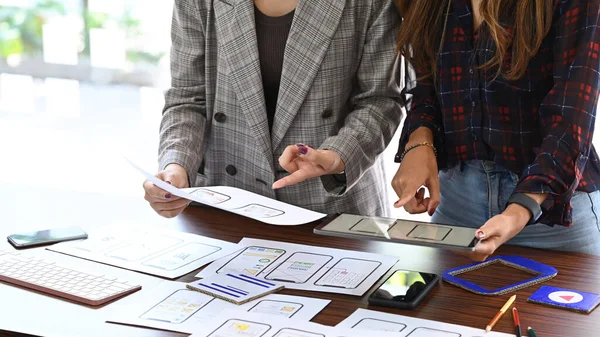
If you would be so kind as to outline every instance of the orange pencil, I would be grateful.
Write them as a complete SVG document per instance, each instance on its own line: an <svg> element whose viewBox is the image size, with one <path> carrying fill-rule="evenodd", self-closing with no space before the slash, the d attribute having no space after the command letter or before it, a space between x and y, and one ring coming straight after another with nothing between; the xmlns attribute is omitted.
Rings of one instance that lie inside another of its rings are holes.
<svg viewBox="0 0 600 337"><path fill-rule="evenodd" d="M513 304L516 299L516 295L512 295L505 304L499 311L489 324L486 327L486 332L488 332L492 330L492 329L499 320L512 304Z"/></svg>

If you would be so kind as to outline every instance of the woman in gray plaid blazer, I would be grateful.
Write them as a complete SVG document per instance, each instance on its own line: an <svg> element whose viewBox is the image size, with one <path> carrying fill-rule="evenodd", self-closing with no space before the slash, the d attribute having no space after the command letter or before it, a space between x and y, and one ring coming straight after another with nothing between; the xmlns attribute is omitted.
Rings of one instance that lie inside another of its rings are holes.
<svg viewBox="0 0 600 337"><path fill-rule="evenodd" d="M391 0L300 0L256 1L256 5L271 6L291 5L290 27L284 44L283 61L272 123L268 120L258 44L255 2L251 0L176 0L174 8L171 58L172 86L167 92L160 132L159 164L162 171L156 176L178 187L224 185L236 187L302 207L325 213L348 213L368 215L387 215L390 208L387 201L387 184L380 154L391 139L401 120L399 76L395 39L400 19ZM178 215L189 202L171 195L146 181L146 199L157 212L166 217Z"/></svg>

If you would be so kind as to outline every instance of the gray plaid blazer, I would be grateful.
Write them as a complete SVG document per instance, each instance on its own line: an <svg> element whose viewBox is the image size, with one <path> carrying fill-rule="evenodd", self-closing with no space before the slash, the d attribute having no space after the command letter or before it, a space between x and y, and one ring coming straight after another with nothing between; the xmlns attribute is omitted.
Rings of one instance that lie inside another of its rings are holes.
<svg viewBox="0 0 600 337"><path fill-rule="evenodd" d="M380 155L391 139L401 120L398 58L395 49L395 40L400 18L391 0L299 0L285 50L281 83L272 133L268 125L255 30L253 0L176 0L174 8L171 57L172 87L167 91L160 131L159 164L162 169L170 163L178 163L188 171L190 183L196 186L226 185L240 188L289 203L324 213L347 213L367 215L387 215L389 210L387 196L388 184ZM287 174L277 162L286 146L302 142L313 147L337 151L345 163L345 177L329 176L313 179L276 191L271 188L272 183Z"/></svg>

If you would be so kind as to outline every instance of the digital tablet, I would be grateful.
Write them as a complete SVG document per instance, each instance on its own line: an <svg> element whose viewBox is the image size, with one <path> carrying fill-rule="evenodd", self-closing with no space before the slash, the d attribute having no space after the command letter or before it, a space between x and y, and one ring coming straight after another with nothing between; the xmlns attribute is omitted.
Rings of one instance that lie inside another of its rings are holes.
<svg viewBox="0 0 600 337"><path fill-rule="evenodd" d="M454 250L473 251L476 245L479 241L474 235L476 229L463 227L440 224L388 218L369 217L345 214L342 214L330 222L325 224L320 225L313 230L315 234L350 238L357 239L366 239L382 241L450 249Z"/></svg>

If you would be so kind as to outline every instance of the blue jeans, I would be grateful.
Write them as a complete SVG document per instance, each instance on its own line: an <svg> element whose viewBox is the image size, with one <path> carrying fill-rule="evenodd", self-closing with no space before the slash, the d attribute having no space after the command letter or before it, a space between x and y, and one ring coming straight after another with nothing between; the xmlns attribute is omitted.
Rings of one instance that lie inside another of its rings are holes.
<svg viewBox="0 0 600 337"><path fill-rule="evenodd" d="M475 229L480 227L490 218L503 212L507 201L513 192L520 178L515 174L490 161L471 160L460 163L449 169L440 171L441 202L431 220L433 222L470 227ZM506 244L561 251L575 252L600 256L600 190L592 193L577 192L572 196L573 218L573 223L572 227L550 226L539 224L529 225Z"/></svg>

